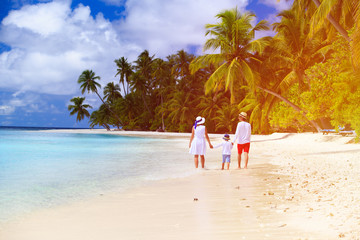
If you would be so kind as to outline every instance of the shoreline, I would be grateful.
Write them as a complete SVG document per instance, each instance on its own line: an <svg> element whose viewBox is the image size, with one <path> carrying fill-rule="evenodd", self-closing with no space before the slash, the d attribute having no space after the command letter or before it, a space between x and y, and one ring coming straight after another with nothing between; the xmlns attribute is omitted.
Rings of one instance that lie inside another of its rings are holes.
<svg viewBox="0 0 360 240"><path fill-rule="evenodd" d="M356 206L360 199L359 189L360 185L359 165L360 148L359 144L347 144L349 137L306 134L275 134L267 136L254 136L250 152L249 169L237 170L235 150L233 153L230 171L213 169L201 171L189 177L154 181L145 186L129 190L124 193L114 193L72 204L39 211L19 221L11 222L0 228L0 239L14 240L73 239L149 239L149 237L159 239L322 239L360 239L360 207ZM220 159L219 151L207 152L207 159L214 160ZM153 131L144 135L154 137ZM213 138L220 138L220 134L209 136ZM130 132L132 136L139 136L139 133ZM177 133L169 137L178 138ZM342 161L336 161L341 157Z"/></svg>
<svg viewBox="0 0 360 240"><path fill-rule="evenodd" d="M117 130L111 129L113 130L109 131L105 129L75 129L77 130L70 129L63 129L61 130L55 129L53 130L41 130L42 132L61 133L68 133L89 134L107 134L123 136L134 137L140 137L161 138L190 138L191 133L187 133L167 132L145 131L131 131ZM212 135L213 137L217 137L223 135L221 134L209 134L209 136Z"/></svg>

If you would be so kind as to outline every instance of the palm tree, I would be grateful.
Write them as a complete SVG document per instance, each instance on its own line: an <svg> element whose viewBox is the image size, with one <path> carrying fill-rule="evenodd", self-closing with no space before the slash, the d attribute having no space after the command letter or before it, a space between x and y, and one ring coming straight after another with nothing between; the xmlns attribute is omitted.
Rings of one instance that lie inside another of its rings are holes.
<svg viewBox="0 0 360 240"><path fill-rule="evenodd" d="M253 90L256 79L256 75L251 66L251 61L258 61L254 54L256 52L262 52L271 38L267 37L254 40L256 30L257 31L269 29L266 21L262 20L254 27L251 24L255 17L253 13L247 13L241 14L236 8L231 10L227 10L217 15L220 20L219 24L210 24L206 25L207 30L206 35L213 36L205 42L204 51L212 49L215 50L219 49L221 53L215 54L206 54L197 58L193 62L190 67L193 73L199 69L213 64L217 69L210 77L205 84L206 94L213 92L217 92L221 90L230 91L232 104L236 101L235 94L236 90L239 86L248 84Z"/></svg>
<svg viewBox="0 0 360 240"><path fill-rule="evenodd" d="M355 29L352 35L352 38L353 40L351 44L352 54L353 63L355 68L358 73L360 72L360 30L360 26L359 28L360 22L360 3L358 3L357 8L356 7L357 11L355 17L356 25Z"/></svg>
<svg viewBox="0 0 360 240"><path fill-rule="evenodd" d="M317 62L323 60L324 54L322 50L330 43L325 40L326 36L320 32L319 32L311 38L309 38L309 21L303 12L292 10L286 10L277 15L282 17L280 23L274 23L273 26L274 30L278 32L274 39L272 47L274 48L275 54L274 58L280 59L283 65L290 69L290 72L285 76L284 81L289 85L296 81L299 85L300 90L304 90L306 87L304 82L305 70Z"/></svg>
<svg viewBox="0 0 360 240"><path fill-rule="evenodd" d="M356 71L360 73L360 44L359 46L360 38L360 1L348 0L335 1L325 0L321 1L317 0L313 0L317 7L318 8L312 20L311 29L317 29L323 25L325 19L328 19L329 21L335 28L350 44L352 52L352 61ZM353 26L353 31L350 38L346 30L350 30ZM336 16L335 19L332 15Z"/></svg>
<svg viewBox="0 0 360 240"><path fill-rule="evenodd" d="M355 20L354 18L355 24L354 32L352 34L352 40L353 40L351 44L352 56L353 64L358 74L360 74L360 43L360 2L354 3L354 5L356 10L355 15Z"/></svg>
<svg viewBox="0 0 360 240"><path fill-rule="evenodd" d="M190 71L189 66L191 62L194 58L194 55L188 53L183 50L179 50L174 56L174 64L172 68L172 73L178 78L182 78L190 75Z"/></svg>
<svg viewBox="0 0 360 240"><path fill-rule="evenodd" d="M108 123L109 121L108 117L109 115L106 110L108 109L103 107L101 107L105 105L103 105L97 110L92 112L92 113L90 117L90 127L93 128L97 125L105 128L108 130L110 130L110 127Z"/></svg>
<svg viewBox="0 0 360 240"><path fill-rule="evenodd" d="M101 85L95 80L100 80L100 78L99 76L95 76L95 73L91 70L86 70L82 72L78 79L78 83L82 85L80 87L82 94L84 94L86 90L88 93L93 92L97 93L96 94L103 103L105 103L104 101L99 94L97 90L97 88L101 88Z"/></svg>
<svg viewBox="0 0 360 240"><path fill-rule="evenodd" d="M272 109L275 103L279 102L279 99L270 94L265 91L261 90L254 91L247 91L247 93L243 100L238 104L238 112L250 112L249 121L252 126L252 130L254 133L267 134L270 132L269 117Z"/></svg>
<svg viewBox="0 0 360 240"><path fill-rule="evenodd" d="M232 105L227 104L223 104L221 108L217 111L217 115L214 119L216 122L216 131L220 129L227 132L228 133L233 133L233 132L236 122L238 114L238 112L237 108Z"/></svg>
<svg viewBox="0 0 360 240"><path fill-rule="evenodd" d="M152 65L154 56L150 56L148 50L144 50L138 57L138 59L133 63L135 63L134 68L136 72L134 72L131 76L131 84L132 90L138 91L141 95L143 99L144 105L149 114L153 114L152 113L149 107L147 99L148 92L153 88L152 73Z"/></svg>
<svg viewBox="0 0 360 240"><path fill-rule="evenodd" d="M351 40L347 32L341 24L340 25L339 19L335 19L331 13L332 8L337 4L337 10L335 13L338 17L338 12L343 10L348 11L345 9L357 9L357 5L356 1L350 0L322 0L321 2L318 0L294 0L292 10L297 9L298 11L309 12L312 19L311 23L310 34L311 34L319 30L324 24L326 18L332 26L350 43ZM346 5L344 8L340 7L342 5Z"/></svg>
<svg viewBox="0 0 360 240"><path fill-rule="evenodd" d="M334 18L331 13L332 7L336 5L339 1L329 0L324 0L321 2L318 0L312 0L316 6L317 8L312 20L312 24L311 27L316 30L320 28L319 27L323 25L325 17L328 20L340 34L349 42L351 42L351 40L347 32L344 28L339 22L338 20L334 19ZM351 9L356 9L359 3L355 1L351 0L343 0L341 5L346 6L343 8L346 12L347 11ZM341 7L337 9L340 11Z"/></svg>
<svg viewBox="0 0 360 240"><path fill-rule="evenodd" d="M130 63L128 62L126 58L122 57L121 58L114 61L116 64L118 68L115 77L119 75L120 75L120 79L119 82L122 83L124 92L125 95L129 94L129 78L133 71L132 72L132 67ZM125 81L127 84L127 91L125 88Z"/></svg>
<svg viewBox="0 0 360 240"><path fill-rule="evenodd" d="M257 88L279 99L292 107L295 111L300 112L319 132L321 128L315 121L309 120L306 115L306 111L287 99L286 95L290 88L296 83L298 83L299 89L299 94L310 87L305 81L305 70L316 63L323 60L327 53L329 43L326 40L326 36L324 31L318 31L311 39L309 36L309 22L311 15L306 12L293 8L294 9L282 11L278 16L282 17L281 21L273 24L275 30L278 32L265 52L270 56L262 69L267 68L275 63L281 67L274 69L276 74L262 71L262 82L257 84ZM263 85L269 82L273 82L272 87ZM268 50L270 54L266 52Z"/></svg>
<svg viewBox="0 0 360 240"><path fill-rule="evenodd" d="M215 131L216 128L215 123L215 119L214 119L217 115L218 114L218 110L220 110L223 105L229 104L230 101L228 97L226 97L224 93L220 93L217 98L214 98L214 97L210 95L206 96L201 96L200 98L200 102L197 106L198 109L201 109L199 115L205 117L207 120L207 126L208 132Z"/></svg>
<svg viewBox="0 0 360 240"><path fill-rule="evenodd" d="M153 63L154 55L152 56L150 56L149 52L146 50L144 50L138 57L138 59L134 62L135 64L134 68L135 70L140 72L146 79L149 83L151 82L152 64Z"/></svg>
<svg viewBox="0 0 360 240"><path fill-rule="evenodd" d="M107 84L104 89L104 99L105 99L111 103L112 103L117 99L122 97L120 93L120 88L118 84L113 84L115 83L111 82Z"/></svg>
<svg viewBox="0 0 360 240"><path fill-rule="evenodd" d="M134 72L131 76L130 80L130 84L131 90L140 95L141 95L143 101L143 105L148 112L151 113L151 111L148 105L148 103L146 97L147 94L145 93L147 92L149 87L148 88L147 82L144 76L139 72Z"/></svg>
<svg viewBox="0 0 360 240"><path fill-rule="evenodd" d="M178 131L183 132L190 129L190 127L192 124L195 116L196 110L193 106L192 102L190 101L191 97L191 93L181 91L177 91L172 94L173 97L169 100L168 105L169 114L168 116L170 120L174 125L178 125Z"/></svg>
<svg viewBox="0 0 360 240"><path fill-rule="evenodd" d="M124 128L132 129L132 127L136 127L137 123L138 116L143 112L143 107L141 104L142 100L138 93L134 93L136 92L132 92L128 94L123 98L119 98L114 102L114 106L116 110L122 117L124 124Z"/></svg>
<svg viewBox="0 0 360 240"><path fill-rule="evenodd" d="M172 70L172 74L176 81L176 89L180 91L185 91L190 92L195 96L203 94L204 88L204 75L202 71L206 71L206 68L200 70L194 71L192 74L190 71L190 65L195 58L195 56L184 51L185 50L180 50L175 54L171 56Z"/></svg>
<svg viewBox="0 0 360 240"><path fill-rule="evenodd" d="M75 97L70 100L73 104L74 105L68 105L68 110L70 111L70 115L72 115L77 114L76 121L79 122L84 119L85 115L87 117L90 117L90 115L87 109L87 108L91 108L93 107L87 104L83 104L84 100L85 102L85 97Z"/></svg>
<svg viewBox="0 0 360 240"><path fill-rule="evenodd" d="M100 78L99 76L95 76L95 73L91 70L86 70L79 76L78 81L78 83L81 84L80 87L82 94L84 94L86 90L89 94L91 92L95 92L96 94L102 102L114 116L119 122L122 126L122 123L120 119L117 115L117 114L113 112L109 106L107 105L103 99L99 94L97 88L101 88L101 85L95 80L100 80Z"/></svg>
<svg viewBox="0 0 360 240"><path fill-rule="evenodd" d="M164 96L165 96L170 93L172 88L173 88L172 84L172 80L171 71L169 63L161 59L158 58L153 61L154 67L153 76L156 88L156 92L155 94L160 97L160 107L156 109L161 110L161 126L163 131L165 130L164 111Z"/></svg>

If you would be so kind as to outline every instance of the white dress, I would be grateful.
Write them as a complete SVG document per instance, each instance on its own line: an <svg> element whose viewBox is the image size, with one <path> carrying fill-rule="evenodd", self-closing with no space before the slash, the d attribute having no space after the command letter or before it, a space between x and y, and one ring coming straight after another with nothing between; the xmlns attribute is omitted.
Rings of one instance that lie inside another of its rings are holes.
<svg viewBox="0 0 360 240"><path fill-rule="evenodd" d="M205 155L206 150L205 131L205 126L201 125L198 125L194 131L194 138L191 144L190 150L189 153L195 155Z"/></svg>

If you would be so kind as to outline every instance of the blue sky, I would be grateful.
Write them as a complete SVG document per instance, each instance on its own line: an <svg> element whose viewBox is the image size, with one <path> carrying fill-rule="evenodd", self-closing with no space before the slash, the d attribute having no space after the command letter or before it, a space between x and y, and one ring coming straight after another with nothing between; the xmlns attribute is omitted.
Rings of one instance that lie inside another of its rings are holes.
<svg viewBox="0 0 360 240"><path fill-rule="evenodd" d="M76 124L75 116L70 116L67 107L72 97L81 96L77 79L83 70L92 69L101 79L100 83L103 87L109 82L117 82L114 60L123 56L133 62L141 52L146 49L157 57L163 58L182 49L199 55L205 40L205 23L216 23L215 15L223 10L237 7L241 11L249 10L255 12L259 20L264 19L274 23L278 12L288 7L291 1L261 0L116 0L1 0L0 13L0 126L72 127L88 127L88 119ZM94 94L86 95L86 101L96 109L101 103Z"/></svg>

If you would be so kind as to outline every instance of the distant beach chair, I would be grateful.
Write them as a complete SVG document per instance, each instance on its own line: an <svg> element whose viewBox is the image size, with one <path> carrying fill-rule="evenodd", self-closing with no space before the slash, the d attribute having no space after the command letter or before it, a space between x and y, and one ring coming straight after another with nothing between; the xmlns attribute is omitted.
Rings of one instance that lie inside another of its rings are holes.
<svg viewBox="0 0 360 240"><path fill-rule="evenodd" d="M342 130L344 131L339 131L339 134L343 135L341 136L355 135L356 135L355 131L353 130L346 130L348 131Z"/></svg>
<svg viewBox="0 0 360 240"><path fill-rule="evenodd" d="M322 135L326 135L330 133L336 133L336 130L334 129L323 129L320 131L324 134Z"/></svg>
<svg viewBox="0 0 360 240"><path fill-rule="evenodd" d="M354 135L356 135L356 132L353 130L345 130L345 127L341 126L339 126L339 130L331 129L324 129L320 131L324 134L322 135L326 135L330 133L337 133L343 136Z"/></svg>
<svg viewBox="0 0 360 240"><path fill-rule="evenodd" d="M338 131L334 129L323 129L320 131L324 134L322 135L326 135L330 133L336 133L340 132L339 133L343 131L345 128L346 127L340 126L339 125Z"/></svg>

